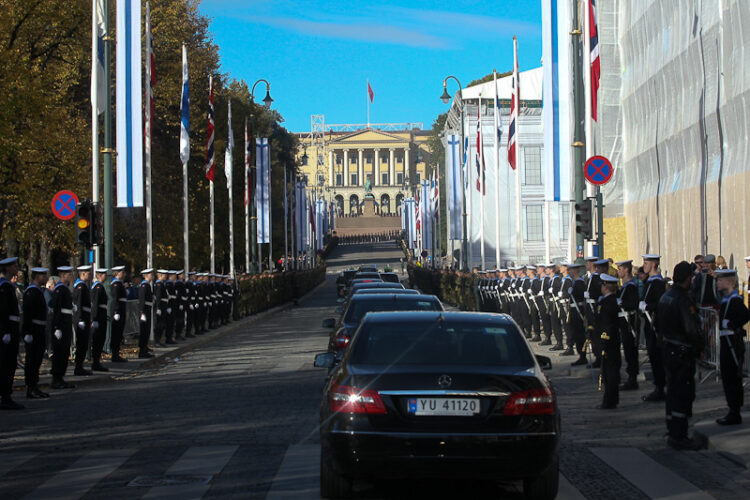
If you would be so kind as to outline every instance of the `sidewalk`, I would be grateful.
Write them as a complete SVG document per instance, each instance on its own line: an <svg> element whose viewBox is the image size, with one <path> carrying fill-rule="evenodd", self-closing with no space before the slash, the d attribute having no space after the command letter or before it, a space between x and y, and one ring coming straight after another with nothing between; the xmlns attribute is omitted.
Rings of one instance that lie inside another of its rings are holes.
<svg viewBox="0 0 750 500"><path fill-rule="evenodd" d="M296 302L292 301L265 311L236 320L200 335L180 341L178 344L152 348L155 357L147 359L138 359L137 338L126 338L121 350L123 357L128 358L128 363L111 363L109 354L104 356L102 362L109 370L108 372L95 372L89 376L73 376L74 365L70 361L65 380L74 384L78 387L102 384L125 379L135 376L139 372L172 362L177 362L182 354L196 349L214 340L236 331L264 318L281 312L294 306ZM52 377L49 372L50 366L49 360L45 359L40 370L40 389L48 388L52 381ZM16 371L14 386L14 391L20 391L25 390L26 386L24 381L23 368L19 367ZM298 303L316 292L327 281L323 281L298 300ZM83 365L90 370L90 360Z"/></svg>

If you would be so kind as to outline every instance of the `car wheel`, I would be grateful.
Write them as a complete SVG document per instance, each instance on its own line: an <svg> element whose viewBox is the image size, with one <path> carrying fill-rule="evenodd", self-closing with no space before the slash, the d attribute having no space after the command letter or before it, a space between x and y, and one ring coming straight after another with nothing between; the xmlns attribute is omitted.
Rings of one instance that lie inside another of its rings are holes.
<svg viewBox="0 0 750 500"><path fill-rule="evenodd" d="M321 497L333 499L348 498L352 496L352 481L335 472L327 459L321 455L320 468L320 491Z"/></svg>
<svg viewBox="0 0 750 500"><path fill-rule="evenodd" d="M524 494L527 499L540 500L552 500L557 496L559 484L559 459L556 454L546 470L536 478L524 480Z"/></svg>

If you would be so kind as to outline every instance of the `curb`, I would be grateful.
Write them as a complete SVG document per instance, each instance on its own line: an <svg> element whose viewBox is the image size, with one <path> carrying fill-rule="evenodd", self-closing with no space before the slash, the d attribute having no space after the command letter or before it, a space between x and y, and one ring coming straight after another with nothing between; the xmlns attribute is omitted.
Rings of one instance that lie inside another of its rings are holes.
<svg viewBox="0 0 750 500"><path fill-rule="evenodd" d="M165 365L175 358L183 354L197 349L210 342L221 338L241 328L291 308L306 300L326 284L328 280L324 280L299 298L236 321L195 337L190 343L184 343L171 350L163 352L148 360L133 365L131 369L116 373L108 372L93 372L100 374L74 380L76 387L93 386L116 382L125 378L130 378L134 373ZM26 387L24 380L17 380L13 386L13 391L23 391ZM51 380L39 383L41 388L49 388ZM40 378L50 376L46 374L40 374Z"/></svg>

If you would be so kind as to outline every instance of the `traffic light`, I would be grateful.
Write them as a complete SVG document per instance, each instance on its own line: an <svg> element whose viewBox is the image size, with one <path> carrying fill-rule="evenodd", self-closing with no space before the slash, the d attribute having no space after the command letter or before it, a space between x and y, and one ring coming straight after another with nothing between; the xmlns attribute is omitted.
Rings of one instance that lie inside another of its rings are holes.
<svg viewBox="0 0 750 500"><path fill-rule="evenodd" d="M593 239L593 222L592 218L593 208L593 203L591 199L587 199L583 201L575 203L576 233L582 235L584 239L589 240Z"/></svg>
<svg viewBox="0 0 750 500"><path fill-rule="evenodd" d="M92 225L94 214L93 215L94 209L92 202L89 200L82 200L76 207L76 216L75 220L76 224L76 241L81 245L87 248L91 248L93 241L93 229Z"/></svg>
<svg viewBox="0 0 750 500"><path fill-rule="evenodd" d="M92 244L95 245L100 246L104 244L103 210L103 207L101 203L93 203L91 226L92 224Z"/></svg>

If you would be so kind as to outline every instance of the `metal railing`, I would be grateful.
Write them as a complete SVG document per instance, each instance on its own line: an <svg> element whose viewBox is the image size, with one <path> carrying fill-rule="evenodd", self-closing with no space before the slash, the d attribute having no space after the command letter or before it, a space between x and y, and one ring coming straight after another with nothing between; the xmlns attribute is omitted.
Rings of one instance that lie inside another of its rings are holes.
<svg viewBox="0 0 750 500"><path fill-rule="evenodd" d="M705 348L698 361L698 364L701 369L699 374L700 382L703 383L713 374L718 381L719 375L720 323L718 311L710 307L699 307L698 310L701 321L701 328L704 338L705 344ZM707 370L704 375L703 370Z"/></svg>

